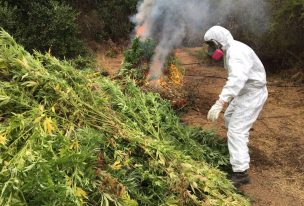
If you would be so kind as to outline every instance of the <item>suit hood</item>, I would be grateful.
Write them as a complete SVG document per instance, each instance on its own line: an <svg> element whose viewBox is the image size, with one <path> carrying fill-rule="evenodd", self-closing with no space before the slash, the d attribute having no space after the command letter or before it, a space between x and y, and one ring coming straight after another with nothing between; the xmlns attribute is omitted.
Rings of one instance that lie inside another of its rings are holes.
<svg viewBox="0 0 304 206"><path fill-rule="evenodd" d="M219 26L213 26L213 27L209 29L206 33L204 37L204 40L207 41L214 40L218 42L223 46L222 48L223 50L227 50L227 48L230 42L234 40L233 36L232 35L228 30L223 27Z"/></svg>

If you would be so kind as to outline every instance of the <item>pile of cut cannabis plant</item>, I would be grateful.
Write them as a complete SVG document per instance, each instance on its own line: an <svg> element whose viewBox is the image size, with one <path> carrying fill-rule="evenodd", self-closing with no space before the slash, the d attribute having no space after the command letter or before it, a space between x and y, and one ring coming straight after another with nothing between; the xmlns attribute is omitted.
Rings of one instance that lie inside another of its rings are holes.
<svg viewBox="0 0 304 206"><path fill-rule="evenodd" d="M15 42L11 36L2 30L0 36L0 180L0 205L11 206L24 206L51 205L62 206L89 205L93 206L102 205L130 206L145 205L173 206L178 205L249 205L249 201L237 193L222 171L217 167L228 164L227 151L224 143L213 135L198 129L187 127L181 124L168 103L155 94L142 92L133 81L127 79L118 83L103 77L91 70L75 70L68 62L60 61L49 54L36 53L31 55Z"/></svg>

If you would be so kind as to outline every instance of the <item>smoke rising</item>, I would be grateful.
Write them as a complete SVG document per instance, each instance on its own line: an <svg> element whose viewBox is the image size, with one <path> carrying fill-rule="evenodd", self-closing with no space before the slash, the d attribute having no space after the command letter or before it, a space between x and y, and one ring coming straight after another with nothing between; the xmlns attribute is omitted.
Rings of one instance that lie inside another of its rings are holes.
<svg viewBox="0 0 304 206"><path fill-rule="evenodd" d="M162 68L170 52L175 48L187 45L197 45L201 44L205 32L213 25L222 25L227 27L228 21L238 21L237 25L231 25L237 27L247 25L248 21L253 20L254 24L251 25L249 32L253 32L260 33L266 30L268 25L268 19L266 13L266 3L262 0L221 0L217 1L211 0L143 0L138 7L138 13L132 17L132 22L136 24L137 35L143 40L148 38L153 39L158 43L155 50L155 54L152 60L150 75L157 77L162 75ZM236 28L229 28L229 24L227 29L238 29Z"/></svg>

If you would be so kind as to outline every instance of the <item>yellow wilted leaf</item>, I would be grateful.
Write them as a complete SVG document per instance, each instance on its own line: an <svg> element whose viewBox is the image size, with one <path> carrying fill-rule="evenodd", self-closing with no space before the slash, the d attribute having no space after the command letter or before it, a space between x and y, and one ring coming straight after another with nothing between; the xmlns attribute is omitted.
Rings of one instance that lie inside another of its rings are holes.
<svg viewBox="0 0 304 206"><path fill-rule="evenodd" d="M44 111L44 106L43 105L39 105L39 110L42 114Z"/></svg>
<svg viewBox="0 0 304 206"><path fill-rule="evenodd" d="M61 88L59 84L57 84L54 88L54 89L56 92L60 92Z"/></svg>
<svg viewBox="0 0 304 206"><path fill-rule="evenodd" d="M75 193L76 196L82 198L87 198L87 194L82 188L78 187L77 186Z"/></svg>
<svg viewBox="0 0 304 206"><path fill-rule="evenodd" d="M119 170L122 166L120 161L116 161L115 163L110 166L113 170Z"/></svg>
<svg viewBox="0 0 304 206"><path fill-rule="evenodd" d="M165 165L166 164L165 157L164 159L163 155L159 154L158 156L159 158L158 162L162 165Z"/></svg>
<svg viewBox="0 0 304 206"><path fill-rule="evenodd" d="M73 142L70 147L70 149L78 150L80 147L80 145L78 141L77 140L73 141Z"/></svg>
<svg viewBox="0 0 304 206"><path fill-rule="evenodd" d="M26 68L28 68L28 63L27 59L23 56L22 60L19 59L17 60L19 64Z"/></svg>
<svg viewBox="0 0 304 206"><path fill-rule="evenodd" d="M68 176L65 177L66 183L68 186L72 186L72 179Z"/></svg>
<svg viewBox="0 0 304 206"><path fill-rule="evenodd" d="M22 80L30 75L28 74L30 73L26 73L26 74L22 76L21 80Z"/></svg>
<svg viewBox="0 0 304 206"><path fill-rule="evenodd" d="M186 170L191 170L193 168L191 164L187 163L182 163L181 166Z"/></svg>
<svg viewBox="0 0 304 206"><path fill-rule="evenodd" d="M6 136L4 134L0 134L0 145L5 145L7 140Z"/></svg>
<svg viewBox="0 0 304 206"><path fill-rule="evenodd" d="M69 88L64 92L67 94L68 94L72 91L71 88Z"/></svg>
<svg viewBox="0 0 304 206"><path fill-rule="evenodd" d="M196 182L192 182L190 185L192 188L197 189L198 189L198 184Z"/></svg>
<svg viewBox="0 0 304 206"><path fill-rule="evenodd" d="M39 123L43 117L41 116L39 117L37 117L34 121L34 123Z"/></svg>
<svg viewBox="0 0 304 206"><path fill-rule="evenodd" d="M52 105L51 110L53 113L56 113L54 105L53 107Z"/></svg>
<svg viewBox="0 0 304 206"><path fill-rule="evenodd" d="M124 204L124 205L133 206L138 206L138 204L136 200L131 199L131 197L127 194L129 193L125 193L122 198L121 198Z"/></svg>
<svg viewBox="0 0 304 206"><path fill-rule="evenodd" d="M27 81L21 84L24 86L29 87L33 87L38 85L38 83L34 81Z"/></svg>
<svg viewBox="0 0 304 206"><path fill-rule="evenodd" d="M171 179L176 179L177 177L177 175L173 172L171 172L168 174Z"/></svg>
<svg viewBox="0 0 304 206"><path fill-rule="evenodd" d="M0 95L0 101L7 101L11 99L9 96L4 95Z"/></svg>
<svg viewBox="0 0 304 206"><path fill-rule="evenodd" d="M44 131L48 134L52 134L55 129L54 124L54 123L51 118L46 117L43 124L44 128Z"/></svg>
<svg viewBox="0 0 304 206"><path fill-rule="evenodd" d="M129 158L125 158L123 163L125 167L126 166L129 166L130 162L130 159Z"/></svg>

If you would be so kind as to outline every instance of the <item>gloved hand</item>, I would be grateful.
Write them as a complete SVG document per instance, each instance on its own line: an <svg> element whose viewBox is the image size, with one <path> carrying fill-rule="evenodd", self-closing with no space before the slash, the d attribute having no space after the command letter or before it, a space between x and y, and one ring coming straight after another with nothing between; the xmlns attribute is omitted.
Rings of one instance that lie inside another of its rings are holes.
<svg viewBox="0 0 304 206"><path fill-rule="evenodd" d="M219 116L219 115L222 110L224 106L225 102L221 100L217 100L216 102L209 111L208 114L207 119L213 121L213 122L217 120Z"/></svg>

